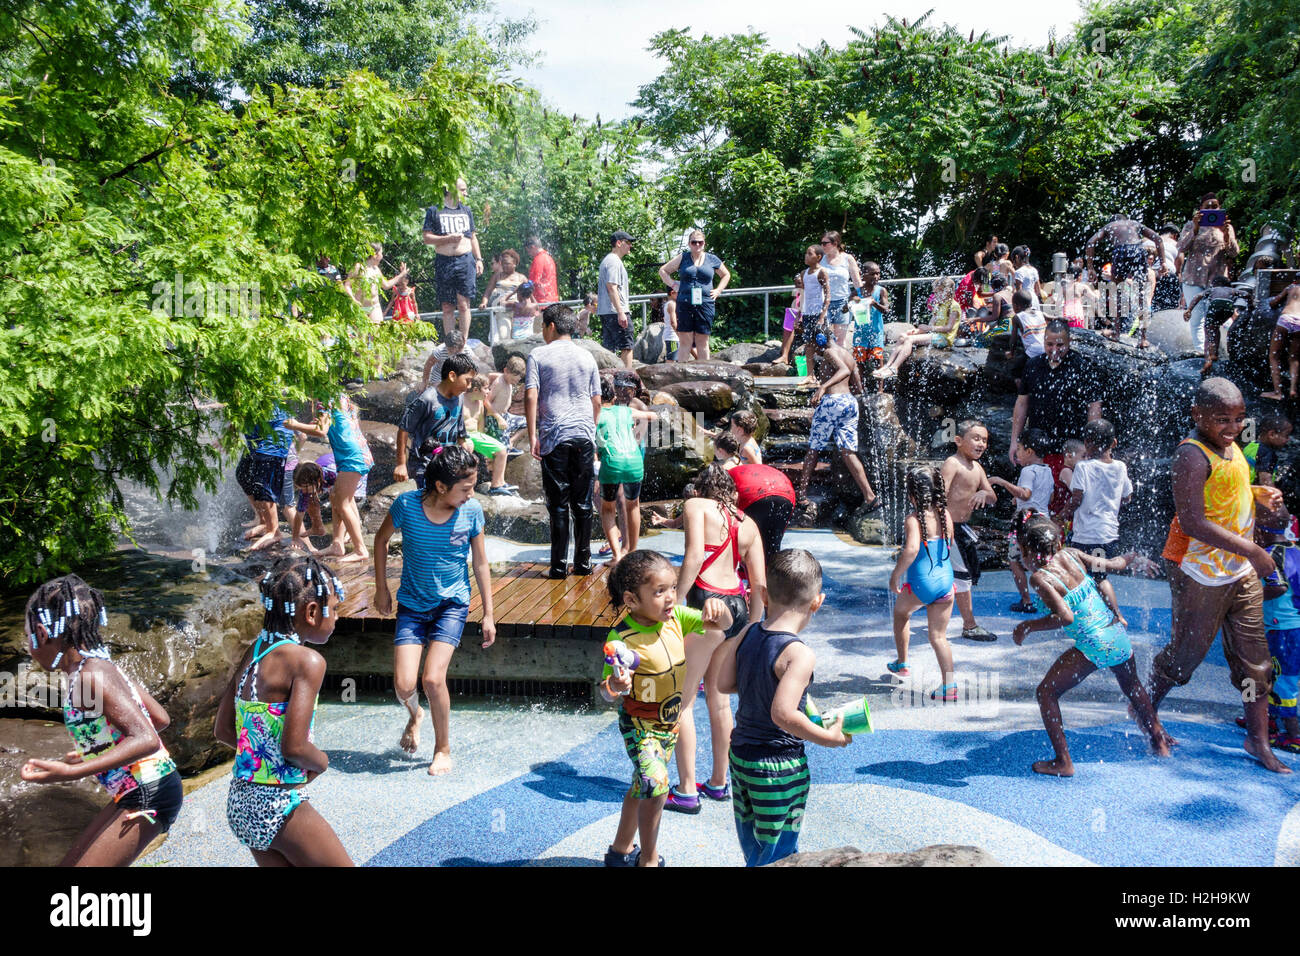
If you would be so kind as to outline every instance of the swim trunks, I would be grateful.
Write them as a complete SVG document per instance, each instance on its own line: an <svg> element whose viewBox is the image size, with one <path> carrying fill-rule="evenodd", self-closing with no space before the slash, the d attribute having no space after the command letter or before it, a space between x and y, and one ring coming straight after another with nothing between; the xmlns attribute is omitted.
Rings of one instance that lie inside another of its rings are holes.
<svg viewBox="0 0 1300 956"><path fill-rule="evenodd" d="M858 406L856 397L847 393L824 395L816 408L810 430L809 448L814 451L822 450L833 441L841 450L856 451L858 446Z"/></svg>

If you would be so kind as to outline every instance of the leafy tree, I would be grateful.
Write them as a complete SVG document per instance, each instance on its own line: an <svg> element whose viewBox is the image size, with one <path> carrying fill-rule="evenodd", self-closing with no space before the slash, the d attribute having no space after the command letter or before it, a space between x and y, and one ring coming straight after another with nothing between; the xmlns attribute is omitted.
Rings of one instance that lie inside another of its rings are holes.
<svg viewBox="0 0 1300 956"><path fill-rule="evenodd" d="M341 375L363 374L403 333L395 329L372 330L349 298L306 268L324 250L342 263L361 256L365 241L383 237L377 227L453 171L481 117L502 119L508 90L489 78L442 64L425 71L416 89L404 93L362 70L321 88L253 89L238 110L172 90L168 82L184 69L223 74L245 30L238 11L214 0L160 6L97 0L65 0L61 4L18 3L0 14L0 46L6 86L0 104L0 353L7 373L0 385L0 573L15 582L30 581L112 546L118 529L129 531L118 481L129 478L189 508L239 450L239 432L265 418L275 402L333 399ZM303 315L290 317L291 299Z"/></svg>

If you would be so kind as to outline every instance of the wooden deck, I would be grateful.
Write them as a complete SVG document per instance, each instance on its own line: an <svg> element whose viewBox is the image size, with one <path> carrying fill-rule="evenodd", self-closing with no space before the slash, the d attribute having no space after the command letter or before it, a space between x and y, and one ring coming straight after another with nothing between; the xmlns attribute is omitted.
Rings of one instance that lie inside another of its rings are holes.
<svg viewBox="0 0 1300 956"><path fill-rule="evenodd" d="M607 591L608 565L597 565L590 575L553 580L547 576L549 565L542 563L511 563L492 566L492 592L498 638L563 638L603 641L617 618ZM347 596L339 609L339 623L360 630L381 629L391 632L395 614L381 615L370 606L374 591L373 566L369 563L343 565L338 571ZM467 637L481 635L482 601L471 570L471 603L465 631ZM389 587L395 594L402 567L401 555L390 554L388 564Z"/></svg>

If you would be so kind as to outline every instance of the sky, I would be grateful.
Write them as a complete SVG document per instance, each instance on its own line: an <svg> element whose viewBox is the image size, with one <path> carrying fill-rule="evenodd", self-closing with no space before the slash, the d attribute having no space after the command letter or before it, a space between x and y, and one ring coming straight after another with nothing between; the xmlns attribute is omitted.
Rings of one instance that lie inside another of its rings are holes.
<svg viewBox="0 0 1300 956"><path fill-rule="evenodd" d="M930 24L952 23L961 29L1007 36L1012 45L1044 44L1053 28L1059 36L1067 32L1081 9L1078 0L1005 0L981 3L970 0L852 0L848 2L807 4L769 0L706 0L700 3L674 3L663 0L497 0L496 6L501 19L531 15L540 22L532 41L541 54L538 64L522 71L521 78L536 88L563 113L610 120L628 116L639 86L654 80L664 65L645 50L651 36L664 30L688 25L695 36L744 32L751 27L765 34L773 47L791 52L823 42L840 47L850 38L849 24L865 29L884 20L885 12L910 21L932 8Z"/></svg>

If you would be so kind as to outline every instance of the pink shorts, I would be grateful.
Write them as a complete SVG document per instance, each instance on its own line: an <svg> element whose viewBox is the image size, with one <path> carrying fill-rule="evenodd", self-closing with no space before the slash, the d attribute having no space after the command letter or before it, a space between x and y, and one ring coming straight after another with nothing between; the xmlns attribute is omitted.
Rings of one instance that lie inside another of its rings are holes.
<svg viewBox="0 0 1300 956"><path fill-rule="evenodd" d="M1289 333L1295 333L1300 332L1300 316L1295 316L1286 314L1282 314L1277 321L1277 327Z"/></svg>
<svg viewBox="0 0 1300 956"><path fill-rule="evenodd" d="M783 330L788 332L794 330L799 320L799 315L793 309L787 308L784 314Z"/></svg>

